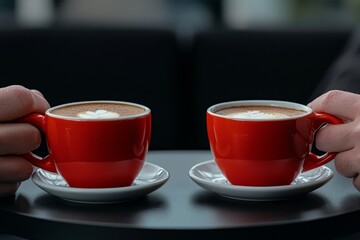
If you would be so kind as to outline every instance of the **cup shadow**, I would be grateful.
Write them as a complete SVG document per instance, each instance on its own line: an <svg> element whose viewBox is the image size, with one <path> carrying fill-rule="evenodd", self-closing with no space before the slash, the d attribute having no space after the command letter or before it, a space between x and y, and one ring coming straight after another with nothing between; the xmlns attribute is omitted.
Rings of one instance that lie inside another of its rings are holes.
<svg viewBox="0 0 360 240"><path fill-rule="evenodd" d="M213 213L224 222L243 224L262 224L295 220L301 219L308 213L323 211L327 211L332 208L332 207L328 200L315 193L311 193L294 198L284 200L272 201L256 201L236 200L220 196L210 192L202 191L194 195L192 199L195 205L204 208L212 209Z"/></svg>
<svg viewBox="0 0 360 240"><path fill-rule="evenodd" d="M43 211L46 215L57 219L61 218L62 219L81 221L90 221L115 224L116 223L136 223L139 216L145 212L158 208L166 208L166 204L162 197L152 194L152 196L145 196L127 201L117 203L105 204L88 204L72 202L55 197L51 195L46 194L35 199L34 204L35 208Z"/></svg>

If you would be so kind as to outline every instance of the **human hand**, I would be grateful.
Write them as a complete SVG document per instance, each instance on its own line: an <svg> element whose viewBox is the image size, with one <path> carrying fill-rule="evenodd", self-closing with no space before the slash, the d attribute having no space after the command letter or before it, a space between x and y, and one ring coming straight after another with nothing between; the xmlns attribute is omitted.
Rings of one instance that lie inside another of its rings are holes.
<svg viewBox="0 0 360 240"><path fill-rule="evenodd" d="M334 160L336 169L340 174L353 179L353 183L355 188L360 191L360 179L359 175L360 171L360 95L353 93L337 90L332 90L320 96L310 103L308 104L315 112L325 112L336 116L344 120L345 124L333 125L328 125L317 132L316 141L316 147L320 150L326 152L338 152Z"/></svg>
<svg viewBox="0 0 360 240"><path fill-rule="evenodd" d="M34 167L26 160L20 156L20 155L36 149L41 143L41 134L37 128L29 124L23 123L14 123L13 121L30 113L35 112L45 113L43 112L50 107L48 103L40 92L35 90L30 90L22 86L16 85L12 85L4 88L0 88L0 172L0 197L8 196L15 193L20 185L21 181L28 179L31 175Z"/></svg>

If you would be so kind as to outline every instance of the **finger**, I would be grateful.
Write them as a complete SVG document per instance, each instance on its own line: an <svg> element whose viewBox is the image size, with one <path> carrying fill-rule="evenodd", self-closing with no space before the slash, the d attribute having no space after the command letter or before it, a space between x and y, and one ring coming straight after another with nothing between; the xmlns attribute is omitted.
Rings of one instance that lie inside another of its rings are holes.
<svg viewBox="0 0 360 240"><path fill-rule="evenodd" d="M32 112L45 112L45 110L49 108L49 104L41 95L22 86L17 85L13 85L5 88L0 88L0 121L11 121L23 116Z"/></svg>
<svg viewBox="0 0 360 240"><path fill-rule="evenodd" d="M334 160L335 167L338 172L342 175L346 177L352 178L357 176L360 172L360 150L355 148L344 152L341 152L337 154Z"/></svg>
<svg viewBox="0 0 360 240"><path fill-rule="evenodd" d="M320 96L307 105L310 107L316 112L325 112L336 116L342 118L347 119L351 119L351 120L355 119L357 115L360 110L360 95L348 92L336 90L332 90Z"/></svg>
<svg viewBox="0 0 360 240"><path fill-rule="evenodd" d="M359 191L360 191L360 175L359 174L353 178L353 184L355 188Z"/></svg>
<svg viewBox="0 0 360 240"><path fill-rule="evenodd" d="M353 148L355 143L360 139L360 131L359 124L356 124L356 122L349 122L349 123L334 125L328 124L317 131L315 141L316 147L320 150L326 152L342 152Z"/></svg>
<svg viewBox="0 0 360 240"><path fill-rule="evenodd" d="M0 183L0 198L7 197L12 195L16 192L20 185L20 183L19 182L15 182L13 183Z"/></svg>
<svg viewBox="0 0 360 240"><path fill-rule="evenodd" d="M44 95L39 91L35 89L31 89L32 92L42 97L44 97Z"/></svg>
<svg viewBox="0 0 360 240"><path fill-rule="evenodd" d="M33 166L26 160L18 156L13 155L15 156L4 156L0 157L0 183L11 183L24 181L30 177L33 171Z"/></svg>
<svg viewBox="0 0 360 240"><path fill-rule="evenodd" d="M15 123L2 123L0 126L0 155L19 154L23 154L33 150L39 147L41 143L41 134L37 128L29 124Z"/></svg>

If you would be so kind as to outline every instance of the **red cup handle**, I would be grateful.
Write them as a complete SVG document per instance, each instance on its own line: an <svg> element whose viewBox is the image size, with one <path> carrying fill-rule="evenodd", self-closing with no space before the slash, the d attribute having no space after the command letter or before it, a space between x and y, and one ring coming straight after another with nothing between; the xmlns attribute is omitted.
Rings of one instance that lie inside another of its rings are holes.
<svg viewBox="0 0 360 240"><path fill-rule="evenodd" d="M311 152L312 153L309 153L304 162L303 168L302 172L304 172L321 166L325 164L334 159L337 153L326 153L321 156L319 156ZM314 115L315 120L313 126L314 131L316 131L325 124L340 124L344 123L344 121L332 115L325 113L315 113L315 117Z"/></svg>
<svg viewBox="0 0 360 240"><path fill-rule="evenodd" d="M32 152L29 152L21 156L34 165L45 170L56 173L56 169L54 161L51 155L48 154L47 156L43 157L41 157ZM45 118L45 116L41 114L35 113L33 113L28 115L17 120L17 122L22 123L28 123L33 125L36 127L46 135Z"/></svg>

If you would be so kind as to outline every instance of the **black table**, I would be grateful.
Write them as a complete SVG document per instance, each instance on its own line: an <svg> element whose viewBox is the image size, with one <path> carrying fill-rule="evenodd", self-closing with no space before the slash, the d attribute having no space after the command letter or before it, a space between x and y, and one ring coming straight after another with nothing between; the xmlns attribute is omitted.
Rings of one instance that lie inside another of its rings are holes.
<svg viewBox="0 0 360 240"><path fill-rule="evenodd" d="M314 238L318 237L330 239L357 234L360 230L360 193L355 190L350 179L345 178L336 173L330 182L318 189L304 196L289 200L265 202L256 202L233 200L218 196L196 185L190 178L188 174L189 169L195 164L212 158L210 151L150 151L147 161L154 163L168 170L170 174L170 178L164 186L144 197L128 202L104 205L94 205L80 204L68 202L50 195L39 188L30 180L24 181L14 197L0 201L0 229L16 236L33 239L97 239L117 238L126 239L181 239L186 238L219 239L225 235L230 236L236 236L240 239L265 237L287 239L291 236L294 239ZM329 168L334 169L333 163L329 163Z"/></svg>

